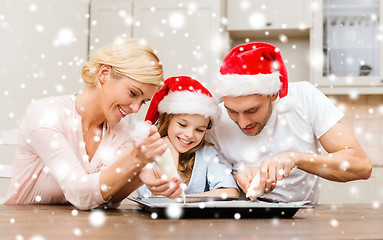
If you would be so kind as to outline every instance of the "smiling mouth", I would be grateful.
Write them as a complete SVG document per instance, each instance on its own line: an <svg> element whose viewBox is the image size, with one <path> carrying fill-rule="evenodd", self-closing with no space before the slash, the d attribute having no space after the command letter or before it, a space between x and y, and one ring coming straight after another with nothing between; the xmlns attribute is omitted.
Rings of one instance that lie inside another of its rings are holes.
<svg viewBox="0 0 383 240"><path fill-rule="evenodd" d="M183 144L186 145L190 145L194 142L190 141L187 141L179 137L176 138Z"/></svg>
<svg viewBox="0 0 383 240"><path fill-rule="evenodd" d="M129 114L127 113L118 105L118 108L122 116L124 117Z"/></svg>

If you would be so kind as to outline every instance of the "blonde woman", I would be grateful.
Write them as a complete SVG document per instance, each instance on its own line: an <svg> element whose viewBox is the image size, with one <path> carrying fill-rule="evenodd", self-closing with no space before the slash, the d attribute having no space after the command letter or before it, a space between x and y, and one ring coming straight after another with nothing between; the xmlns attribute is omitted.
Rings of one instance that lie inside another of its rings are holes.
<svg viewBox="0 0 383 240"><path fill-rule="evenodd" d="M143 184L140 172L144 166L166 150L167 146L160 136L155 126L151 126L150 134L143 142L135 143L131 140L129 126L120 120L129 114L137 113L142 105L149 101L163 83L163 70L158 57L150 46L144 42L133 38L117 44L95 51L83 68L82 77L87 86L82 92L75 95L51 97L38 100L30 105L19 128L17 152L15 158L11 183L5 204L56 204L69 203L84 210L100 207L115 207L128 195ZM176 186L165 194L169 197L179 196L182 191L180 179L162 180L161 184Z"/></svg>

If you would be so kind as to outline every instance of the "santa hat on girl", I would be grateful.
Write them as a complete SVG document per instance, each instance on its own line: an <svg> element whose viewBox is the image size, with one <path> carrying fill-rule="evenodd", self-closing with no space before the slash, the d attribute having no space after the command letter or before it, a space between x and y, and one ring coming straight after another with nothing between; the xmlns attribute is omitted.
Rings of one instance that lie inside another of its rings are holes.
<svg viewBox="0 0 383 240"><path fill-rule="evenodd" d="M186 76L177 76L175 77L170 77L164 81L164 85L159 91L155 93L151 101L145 120L149 120L154 124L159 118L161 113L176 114L198 114L203 116L206 118L211 118L213 122L217 120L219 116L219 111L217 103L212 96L212 94L200 83L196 80Z"/></svg>
<svg viewBox="0 0 383 240"><path fill-rule="evenodd" d="M288 89L288 80L286 68L278 48L270 44L258 42L253 42L240 45L231 50L227 56L223 60L220 70L219 83L217 87L217 94L221 96L233 96L233 97L250 95L254 94L269 95L279 94L279 97L282 98L287 95Z"/></svg>

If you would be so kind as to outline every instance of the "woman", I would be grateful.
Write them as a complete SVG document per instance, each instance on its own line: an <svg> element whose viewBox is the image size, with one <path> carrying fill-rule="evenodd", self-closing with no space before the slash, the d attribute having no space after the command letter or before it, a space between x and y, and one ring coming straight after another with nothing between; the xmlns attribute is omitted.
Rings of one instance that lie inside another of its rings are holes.
<svg viewBox="0 0 383 240"><path fill-rule="evenodd" d="M149 45L139 40L129 39L121 43L95 51L82 69L82 77L87 86L83 92L70 96L61 96L42 99L36 101L29 106L19 129L18 140L18 146L14 163L12 179L5 204L57 204L69 202L80 209L89 209L101 206L114 207L143 183L139 173L146 164L152 162L155 156L160 155L166 150L167 146L158 133L156 127L152 126L148 137L139 143L134 143L129 134L130 128L121 119L132 113L137 113L142 105L149 101L153 95L163 83L163 70L158 58ZM178 196L182 191L179 178L172 181L163 180L162 184L170 184L175 187L166 195L170 197Z"/></svg>
<svg viewBox="0 0 383 240"><path fill-rule="evenodd" d="M224 165L219 163L218 154L213 147L205 139L205 133L219 117L219 110L216 102L209 91L201 84L198 81L186 76L175 76L167 79L162 89L155 94L153 98L147 114L146 119L154 123L158 121L157 125L161 136L168 144L172 153L175 165L182 180L186 185L184 190L187 196L212 196L225 198L227 197L239 197L239 190L231 174ZM147 184L138 190L139 195L143 197L149 197L155 195L162 195L166 191L166 187ZM157 168L152 168L152 175L162 176Z"/></svg>

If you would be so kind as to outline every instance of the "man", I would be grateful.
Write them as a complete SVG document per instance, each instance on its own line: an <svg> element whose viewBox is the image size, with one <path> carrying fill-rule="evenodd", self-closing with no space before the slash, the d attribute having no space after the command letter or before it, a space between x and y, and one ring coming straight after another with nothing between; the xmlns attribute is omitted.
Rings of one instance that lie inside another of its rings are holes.
<svg viewBox="0 0 383 240"><path fill-rule="evenodd" d="M340 121L343 115L332 103L328 98L308 82L288 83L287 72L278 48L266 43L247 43L236 47L225 57L220 69L220 81L216 92L223 97L223 101L220 105L222 115L220 121L214 125L210 135L210 139L221 154L224 162L233 169L233 173L237 183L244 193L251 191L250 199L255 200L260 196L281 201L297 201L308 200L315 204L319 202L319 177L335 181L344 182L360 179L367 179L371 176L372 165L370 160L354 136ZM260 180L255 189L249 189L250 183L259 170ZM328 153L320 153L317 140Z"/></svg>

